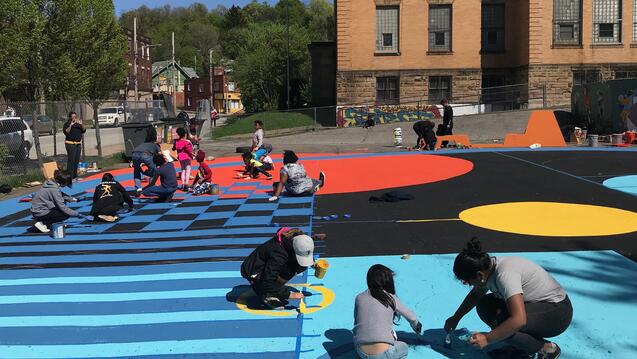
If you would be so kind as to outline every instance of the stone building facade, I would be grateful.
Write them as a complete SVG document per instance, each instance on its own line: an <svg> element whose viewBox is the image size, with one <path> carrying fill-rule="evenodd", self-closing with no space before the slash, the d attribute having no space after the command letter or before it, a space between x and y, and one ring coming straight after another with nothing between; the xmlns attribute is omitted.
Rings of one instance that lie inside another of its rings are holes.
<svg viewBox="0 0 637 359"><path fill-rule="evenodd" d="M617 78L637 78L637 0L336 0L337 42L337 102L338 106L433 103L446 96L456 103L473 103L488 100L489 93L481 88L499 88L531 106L534 98L548 106L569 104L572 85L596 82Z"/></svg>

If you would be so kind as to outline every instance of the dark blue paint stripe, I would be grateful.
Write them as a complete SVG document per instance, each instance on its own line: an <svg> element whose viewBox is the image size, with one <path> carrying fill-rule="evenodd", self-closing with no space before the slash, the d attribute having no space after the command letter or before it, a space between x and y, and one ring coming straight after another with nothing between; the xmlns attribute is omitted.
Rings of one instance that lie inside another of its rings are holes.
<svg viewBox="0 0 637 359"><path fill-rule="evenodd" d="M119 302L92 302L60 303L55 302L43 303L32 303L6 304L0 305L0 316L4 317L15 316L41 316L108 315L146 313L162 313L195 311L228 310L236 309L235 303L229 301L224 297L203 297L198 298L159 299L151 300L134 300Z"/></svg>
<svg viewBox="0 0 637 359"><path fill-rule="evenodd" d="M143 342L171 340L179 341L184 340L232 338L249 338L254 340L258 338L287 337L296 337L299 330L299 321L295 319L260 319L254 320L166 323L147 325L131 325L100 327L78 327L72 326L50 327L0 327L0 344L5 345L60 345Z"/></svg>
<svg viewBox="0 0 637 359"><path fill-rule="evenodd" d="M233 261L224 261L220 262L210 262L188 263L138 266L104 267L97 267L81 268L81 276L107 276L130 275L158 274L180 272L230 271L236 271L240 270L241 262ZM0 271L0 279L48 278L54 277L75 276L79 274L77 268L51 268L49 269L21 269Z"/></svg>
<svg viewBox="0 0 637 359"><path fill-rule="evenodd" d="M201 289L224 288L231 288L238 285L246 284L245 279L238 276L234 278L187 279L174 280L110 283L91 283L69 284L51 284L31 285L5 286L0 288L0 296L17 295L63 294L76 293L88 294L103 293L118 293L149 292L179 290Z"/></svg>
<svg viewBox="0 0 637 359"><path fill-rule="evenodd" d="M241 353L237 352L231 353L217 353L195 354L179 354L178 356L174 354L159 355L139 356L115 357L109 357L106 359L173 359L177 358L182 359L291 359L298 358L296 351L288 351L286 352L272 352L250 353Z"/></svg>

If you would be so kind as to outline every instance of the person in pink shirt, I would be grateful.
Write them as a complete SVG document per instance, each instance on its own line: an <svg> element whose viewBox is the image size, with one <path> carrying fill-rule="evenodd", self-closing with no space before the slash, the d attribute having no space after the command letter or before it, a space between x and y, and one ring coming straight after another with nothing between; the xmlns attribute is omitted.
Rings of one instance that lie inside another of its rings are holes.
<svg viewBox="0 0 637 359"><path fill-rule="evenodd" d="M177 128L177 134L179 137L179 139L175 141L173 148L177 153L177 158L180 163L181 169L182 191L188 191L191 169L191 161L194 157L193 152L193 147L191 142L187 138L187 131L183 128Z"/></svg>

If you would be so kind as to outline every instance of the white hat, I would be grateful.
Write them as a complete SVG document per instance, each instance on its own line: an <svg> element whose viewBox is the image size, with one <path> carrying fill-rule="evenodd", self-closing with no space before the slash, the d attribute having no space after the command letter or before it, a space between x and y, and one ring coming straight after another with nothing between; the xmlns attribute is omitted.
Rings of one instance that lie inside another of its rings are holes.
<svg viewBox="0 0 637 359"><path fill-rule="evenodd" d="M307 267L313 265L314 261L313 256L314 244L312 239L310 236L303 234L293 237L293 249L294 249L297 261L300 266Z"/></svg>

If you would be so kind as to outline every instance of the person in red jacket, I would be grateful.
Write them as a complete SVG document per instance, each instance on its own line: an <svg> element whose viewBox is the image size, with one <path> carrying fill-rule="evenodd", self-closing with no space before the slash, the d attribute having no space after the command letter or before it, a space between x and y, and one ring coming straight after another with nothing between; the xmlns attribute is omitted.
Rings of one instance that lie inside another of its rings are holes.
<svg viewBox="0 0 637 359"><path fill-rule="evenodd" d="M201 195L210 192L210 189L214 186L212 183L212 172L205 160L206 156L205 151L199 150L196 155L195 159L198 163L199 169L197 174L192 184L192 189L193 195Z"/></svg>

